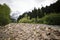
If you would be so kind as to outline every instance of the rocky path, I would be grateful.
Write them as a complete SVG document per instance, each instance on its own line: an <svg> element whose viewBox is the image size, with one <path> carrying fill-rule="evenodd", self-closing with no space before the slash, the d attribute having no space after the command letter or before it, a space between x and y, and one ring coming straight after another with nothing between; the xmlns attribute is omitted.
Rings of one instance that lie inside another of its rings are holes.
<svg viewBox="0 0 60 40"><path fill-rule="evenodd" d="M9 24L4 27L0 27L0 40L60 40L60 26L55 26L42 24L35 24L21 23L12 23L10 24Z"/></svg>

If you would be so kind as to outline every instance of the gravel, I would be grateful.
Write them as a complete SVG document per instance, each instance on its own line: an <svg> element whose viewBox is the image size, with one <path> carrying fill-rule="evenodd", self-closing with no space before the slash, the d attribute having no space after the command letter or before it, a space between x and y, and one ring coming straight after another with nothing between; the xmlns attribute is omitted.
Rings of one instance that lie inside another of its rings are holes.
<svg viewBox="0 0 60 40"><path fill-rule="evenodd" d="M21 23L11 23L3 27L0 27L0 40L60 40L60 26L56 25L52 25L40 24L35 24Z"/></svg>

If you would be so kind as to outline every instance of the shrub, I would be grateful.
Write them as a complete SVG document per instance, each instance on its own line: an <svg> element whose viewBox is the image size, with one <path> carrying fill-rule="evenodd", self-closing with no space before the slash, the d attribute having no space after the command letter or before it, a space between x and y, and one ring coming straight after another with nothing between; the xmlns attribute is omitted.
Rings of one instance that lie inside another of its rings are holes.
<svg viewBox="0 0 60 40"><path fill-rule="evenodd" d="M43 19L41 18L36 22L42 24L43 24Z"/></svg>
<svg viewBox="0 0 60 40"><path fill-rule="evenodd" d="M0 26L3 26L9 23L10 23L10 22L9 18L5 18L3 17L1 18L0 16Z"/></svg>
<svg viewBox="0 0 60 40"><path fill-rule="evenodd" d="M0 26L3 26L9 23L10 23L11 19L10 21L10 8L5 4L1 5L0 3Z"/></svg>
<svg viewBox="0 0 60 40"><path fill-rule="evenodd" d="M31 20L24 17L25 18L20 19L19 22L20 23L34 23L34 19L35 20L33 17Z"/></svg>
<svg viewBox="0 0 60 40"><path fill-rule="evenodd" d="M51 15L46 15L46 16L42 18L43 22L43 23L48 24L56 25L60 25L60 14L49 14Z"/></svg>

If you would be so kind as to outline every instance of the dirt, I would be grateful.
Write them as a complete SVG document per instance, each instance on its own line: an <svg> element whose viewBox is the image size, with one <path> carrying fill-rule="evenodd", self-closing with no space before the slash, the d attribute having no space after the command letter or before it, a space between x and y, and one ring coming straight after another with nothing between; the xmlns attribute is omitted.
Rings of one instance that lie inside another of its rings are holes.
<svg viewBox="0 0 60 40"><path fill-rule="evenodd" d="M11 23L3 27L0 27L0 40L60 40L60 26L53 25L39 24L35 24L21 23Z"/></svg>

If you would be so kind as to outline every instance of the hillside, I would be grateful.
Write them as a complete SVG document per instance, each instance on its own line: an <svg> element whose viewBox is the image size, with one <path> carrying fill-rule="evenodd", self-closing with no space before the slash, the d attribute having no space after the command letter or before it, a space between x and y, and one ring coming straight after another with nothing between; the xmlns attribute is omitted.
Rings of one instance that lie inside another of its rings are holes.
<svg viewBox="0 0 60 40"><path fill-rule="evenodd" d="M9 24L4 27L0 27L0 40L60 40L60 26L53 25L55 26L52 25L40 24L35 24L21 23L11 23Z"/></svg>

